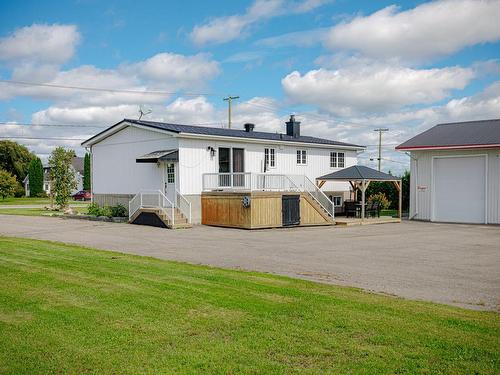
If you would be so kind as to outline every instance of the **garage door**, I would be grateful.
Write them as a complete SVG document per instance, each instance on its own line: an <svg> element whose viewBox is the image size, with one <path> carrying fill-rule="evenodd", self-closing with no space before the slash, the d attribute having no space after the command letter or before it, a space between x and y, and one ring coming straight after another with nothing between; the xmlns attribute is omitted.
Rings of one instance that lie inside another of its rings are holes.
<svg viewBox="0 0 500 375"><path fill-rule="evenodd" d="M485 156L475 156L471 157L465 157L435 158L433 168L434 193L433 202L433 220L447 222L480 223L485 223L485 201L486 167L486 160Z"/></svg>

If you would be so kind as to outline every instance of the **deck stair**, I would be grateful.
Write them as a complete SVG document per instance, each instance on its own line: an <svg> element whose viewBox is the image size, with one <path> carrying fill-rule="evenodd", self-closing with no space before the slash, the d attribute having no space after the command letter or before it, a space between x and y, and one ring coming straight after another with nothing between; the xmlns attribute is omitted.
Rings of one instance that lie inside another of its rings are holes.
<svg viewBox="0 0 500 375"><path fill-rule="evenodd" d="M129 203L129 223L135 224L155 226L172 229L186 229L192 227L191 220L191 208L190 203L186 201L184 197L177 197L176 201L177 206L165 196L160 190L156 191L140 191Z"/></svg>

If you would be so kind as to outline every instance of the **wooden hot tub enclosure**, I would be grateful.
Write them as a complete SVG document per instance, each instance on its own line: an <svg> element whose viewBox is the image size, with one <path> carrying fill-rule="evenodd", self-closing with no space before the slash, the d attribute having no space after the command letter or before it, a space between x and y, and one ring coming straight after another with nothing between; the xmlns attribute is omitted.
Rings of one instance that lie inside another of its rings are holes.
<svg viewBox="0 0 500 375"><path fill-rule="evenodd" d="M217 178L212 180L218 182L216 188L203 192L201 197L202 213L202 224L206 225L250 229L256 229L295 226L334 225L333 216L329 209L333 211L333 207L323 207L329 205L326 201L322 204L317 194L317 190L308 191L304 188L304 184L295 182L287 176L266 176L265 184L259 181L259 175L254 176L230 176L221 178L220 173ZM229 179L234 180L237 186L218 186L231 184Z"/></svg>

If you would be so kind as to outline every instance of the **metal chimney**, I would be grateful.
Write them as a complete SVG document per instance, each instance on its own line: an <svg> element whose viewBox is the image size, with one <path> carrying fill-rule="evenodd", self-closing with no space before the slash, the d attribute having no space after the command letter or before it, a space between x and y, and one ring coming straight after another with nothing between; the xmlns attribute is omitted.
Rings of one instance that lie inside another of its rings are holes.
<svg viewBox="0 0 500 375"><path fill-rule="evenodd" d="M245 132L252 132L254 129L255 125L251 123L246 123L244 124Z"/></svg>
<svg viewBox="0 0 500 375"><path fill-rule="evenodd" d="M286 134L295 138L300 137L300 122L295 120L295 117L292 113L288 122L286 122Z"/></svg>

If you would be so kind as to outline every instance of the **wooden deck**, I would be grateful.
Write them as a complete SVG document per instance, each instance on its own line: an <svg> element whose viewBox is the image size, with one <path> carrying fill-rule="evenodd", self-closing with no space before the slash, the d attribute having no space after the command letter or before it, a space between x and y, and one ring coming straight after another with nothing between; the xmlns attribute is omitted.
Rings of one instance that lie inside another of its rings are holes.
<svg viewBox="0 0 500 375"><path fill-rule="evenodd" d="M335 221L336 225L343 226L369 225L381 224L394 223L400 223L402 219L398 218L394 218L389 216L382 216L377 218L366 218L363 220L360 218L355 218L335 217Z"/></svg>
<svg viewBox="0 0 500 375"><path fill-rule="evenodd" d="M300 192L277 192L259 191L237 192L226 191L222 192L203 192L201 197L202 207L202 224L206 225L239 228L250 229L257 229L282 227L282 199L283 195L300 195L300 223L296 226L307 226L330 225L334 224L332 218L310 197L306 193ZM251 203L250 207L243 207L242 200L246 196L251 197Z"/></svg>

